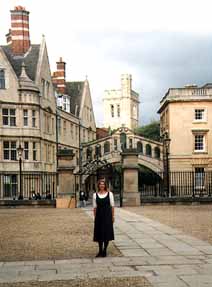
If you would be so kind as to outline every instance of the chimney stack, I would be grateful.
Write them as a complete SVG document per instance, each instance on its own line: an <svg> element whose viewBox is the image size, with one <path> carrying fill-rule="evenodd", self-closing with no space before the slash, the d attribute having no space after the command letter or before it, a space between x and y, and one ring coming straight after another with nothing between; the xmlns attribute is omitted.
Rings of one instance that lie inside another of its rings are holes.
<svg viewBox="0 0 212 287"><path fill-rule="evenodd" d="M30 43L29 22L29 12L25 10L25 8L21 6L16 6L13 11L12 9L11 12L11 44L12 50L14 55L22 55L26 53L29 49L30 47ZM10 39L8 36L7 39L9 38Z"/></svg>
<svg viewBox="0 0 212 287"><path fill-rule="evenodd" d="M53 73L53 77L52 78L53 82L57 87L57 91L62 94L65 94L66 86L65 81L66 83L65 77L66 79L66 73L65 68L66 64L63 60L61 56L59 60L56 64L57 64L57 71Z"/></svg>

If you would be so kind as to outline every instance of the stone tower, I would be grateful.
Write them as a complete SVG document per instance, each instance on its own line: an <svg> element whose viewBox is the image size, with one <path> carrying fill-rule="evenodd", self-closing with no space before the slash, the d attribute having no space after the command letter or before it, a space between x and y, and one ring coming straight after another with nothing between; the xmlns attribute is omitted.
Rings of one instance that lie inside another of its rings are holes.
<svg viewBox="0 0 212 287"><path fill-rule="evenodd" d="M121 90L106 90L103 100L104 104L104 127L114 129L124 126L133 129L138 126L139 116L139 94L132 90L132 76L129 74L122 74L121 77Z"/></svg>

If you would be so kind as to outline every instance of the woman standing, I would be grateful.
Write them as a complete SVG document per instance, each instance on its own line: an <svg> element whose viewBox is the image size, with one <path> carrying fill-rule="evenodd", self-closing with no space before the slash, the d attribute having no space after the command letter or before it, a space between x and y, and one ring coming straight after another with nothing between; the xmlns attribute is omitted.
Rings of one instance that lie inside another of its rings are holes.
<svg viewBox="0 0 212 287"><path fill-rule="evenodd" d="M114 232L113 228L114 216L114 198L112 192L110 192L107 188L106 183L104 179L100 179L98 183L98 190L97 192L93 194L93 200L94 222L94 241L99 243L99 251L96 257L106 257L107 255L107 249L109 242L109 241L114 240Z"/></svg>

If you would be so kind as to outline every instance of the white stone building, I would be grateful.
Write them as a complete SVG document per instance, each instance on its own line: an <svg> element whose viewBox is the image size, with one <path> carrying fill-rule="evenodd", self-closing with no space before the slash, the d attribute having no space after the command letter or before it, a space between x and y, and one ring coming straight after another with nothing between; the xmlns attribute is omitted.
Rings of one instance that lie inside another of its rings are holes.
<svg viewBox="0 0 212 287"><path fill-rule="evenodd" d="M116 129L123 126L132 129L136 128L138 126L139 118L139 94L132 90L132 76L128 74L123 74L121 77L121 89L117 90L106 90L103 100L104 104L104 127L108 128L109 127L112 129Z"/></svg>

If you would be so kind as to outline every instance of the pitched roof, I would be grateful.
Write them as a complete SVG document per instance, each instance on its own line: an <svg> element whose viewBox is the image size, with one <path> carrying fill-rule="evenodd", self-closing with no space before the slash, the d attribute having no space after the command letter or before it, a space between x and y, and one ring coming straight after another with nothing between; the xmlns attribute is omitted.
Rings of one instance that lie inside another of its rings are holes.
<svg viewBox="0 0 212 287"><path fill-rule="evenodd" d="M82 95L83 91L84 83L83 81L80 81L76 82L66 82L66 92L70 97L70 99L71 113L78 117L79 117L80 108L82 99Z"/></svg>
<svg viewBox="0 0 212 287"><path fill-rule="evenodd" d="M26 72L29 78L33 81L35 80L37 68L38 61L40 48L40 45L31 45L31 47L30 49L25 55L21 56L14 56L10 47L11 46L1 46L7 58L14 70L18 78L20 77L22 68L22 64L24 61L26 68Z"/></svg>

